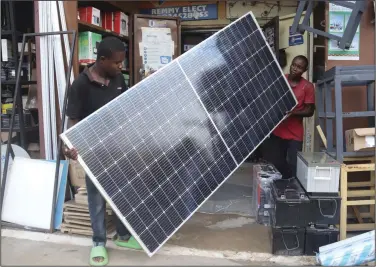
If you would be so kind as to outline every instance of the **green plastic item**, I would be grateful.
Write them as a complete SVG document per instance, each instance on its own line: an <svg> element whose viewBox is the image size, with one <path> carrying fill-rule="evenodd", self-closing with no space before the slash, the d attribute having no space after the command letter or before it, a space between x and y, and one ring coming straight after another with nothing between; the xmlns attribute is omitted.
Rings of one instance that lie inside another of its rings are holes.
<svg viewBox="0 0 376 267"><path fill-rule="evenodd" d="M108 254L106 248L103 246L96 246L91 249L90 256L90 265L93 266L103 266L107 265L109 260L108 258ZM99 262L92 260L97 257L102 257L103 259L103 261Z"/></svg>
<svg viewBox="0 0 376 267"><path fill-rule="evenodd" d="M138 242L133 236L128 239L130 240L126 241L120 240L116 235L114 242L117 246L122 247L138 250L141 250L142 248Z"/></svg>

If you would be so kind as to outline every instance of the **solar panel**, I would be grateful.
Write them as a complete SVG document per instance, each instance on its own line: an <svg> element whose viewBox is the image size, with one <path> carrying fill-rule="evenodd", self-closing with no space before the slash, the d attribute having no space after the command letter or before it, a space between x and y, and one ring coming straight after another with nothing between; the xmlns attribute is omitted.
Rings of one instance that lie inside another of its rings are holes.
<svg viewBox="0 0 376 267"><path fill-rule="evenodd" d="M296 105L296 100L252 13L249 13L210 37L109 103L62 134L61 137L68 147L75 147L79 153L79 161L90 178L118 216L147 253L151 257L219 187L256 148L282 120L287 112Z"/></svg>

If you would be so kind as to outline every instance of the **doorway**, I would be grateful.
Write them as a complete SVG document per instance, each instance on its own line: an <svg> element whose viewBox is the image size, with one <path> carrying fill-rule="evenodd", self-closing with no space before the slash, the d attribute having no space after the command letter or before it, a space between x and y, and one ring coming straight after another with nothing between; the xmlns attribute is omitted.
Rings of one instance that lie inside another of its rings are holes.
<svg viewBox="0 0 376 267"><path fill-rule="evenodd" d="M221 29L222 28L202 29L185 29L183 28L181 32L181 52L182 54L186 52L190 49L197 45L208 38Z"/></svg>

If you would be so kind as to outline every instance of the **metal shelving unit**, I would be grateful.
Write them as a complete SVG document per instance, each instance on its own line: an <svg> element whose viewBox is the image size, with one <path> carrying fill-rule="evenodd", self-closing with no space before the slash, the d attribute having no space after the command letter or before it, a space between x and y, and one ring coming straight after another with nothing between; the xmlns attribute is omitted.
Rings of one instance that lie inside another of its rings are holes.
<svg viewBox="0 0 376 267"><path fill-rule="evenodd" d="M22 37L22 33L16 30L15 15L15 1L5 1L2 3L6 11L6 18L8 27L1 30L2 39L10 39L12 43L12 50L14 61L15 67L17 71L19 62L18 43L20 37ZM26 151L27 147L26 136L26 132L38 131L38 126L25 127L24 114L24 108L23 106L21 88L19 90L15 90L16 84L16 79L7 80L1 81L2 86L14 86L13 92L20 92L12 96L16 99L16 107L13 107L13 112L17 112L19 115L19 127L13 130L17 133L18 137L21 148L22 146ZM19 82L19 86L27 85L36 84L36 81L31 81L23 80ZM2 127L0 132L9 132L9 128Z"/></svg>
<svg viewBox="0 0 376 267"><path fill-rule="evenodd" d="M374 120L376 115L374 99L375 99L375 88L376 66L372 65L364 65L362 66L349 66L347 67L337 66L325 72L322 79L317 82L316 86L318 97L317 105L319 121L321 128L325 129L325 133L327 140L327 152L339 161L343 162L344 157L356 157L373 156L375 151L365 151L351 152L345 151L345 147L343 129L343 118L368 118L369 127L375 127ZM344 87L350 87L352 86L366 86L367 94L367 111L347 112L343 112L342 101L342 92ZM332 88L334 88L334 101L335 105L333 110ZM336 137L334 136L333 125L333 120L335 120L335 129ZM335 138L335 145L332 143Z"/></svg>

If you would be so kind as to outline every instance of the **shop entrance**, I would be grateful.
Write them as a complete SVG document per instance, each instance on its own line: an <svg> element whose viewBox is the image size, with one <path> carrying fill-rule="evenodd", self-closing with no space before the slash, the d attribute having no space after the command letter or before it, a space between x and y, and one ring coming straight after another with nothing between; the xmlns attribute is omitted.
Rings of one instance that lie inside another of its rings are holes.
<svg viewBox="0 0 376 267"><path fill-rule="evenodd" d="M208 38L215 33L221 29L222 28L204 29L184 29L183 27L181 34L181 52L182 54L186 52L193 47Z"/></svg>

